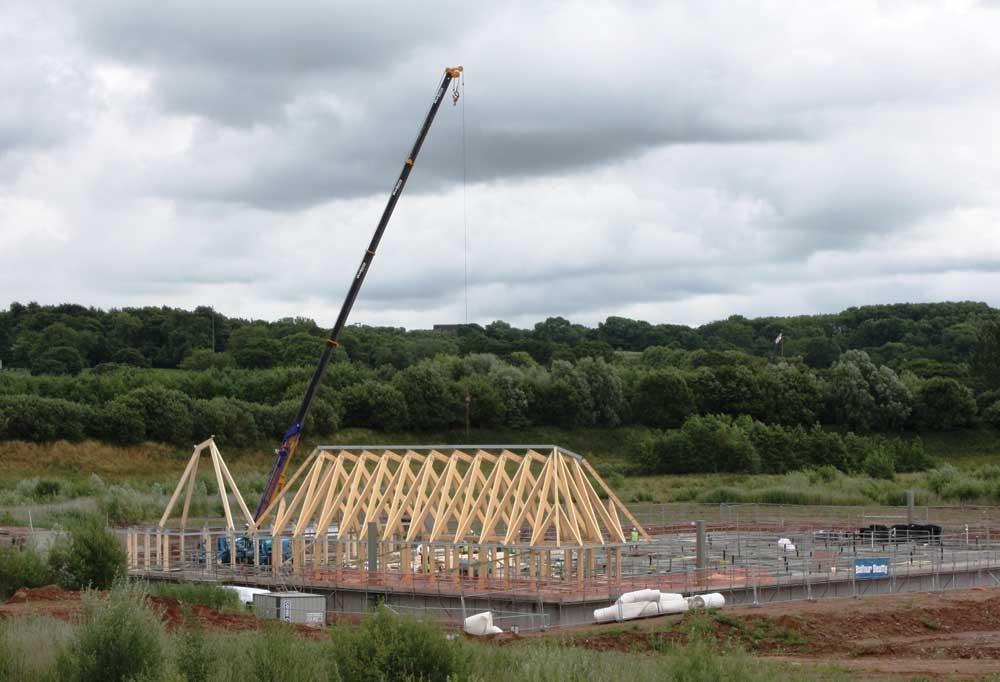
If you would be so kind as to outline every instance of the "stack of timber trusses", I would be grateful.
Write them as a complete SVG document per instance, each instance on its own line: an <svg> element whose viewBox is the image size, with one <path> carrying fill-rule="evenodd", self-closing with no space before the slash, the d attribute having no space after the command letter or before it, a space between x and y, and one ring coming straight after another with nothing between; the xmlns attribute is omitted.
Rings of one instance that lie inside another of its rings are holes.
<svg viewBox="0 0 1000 682"><path fill-rule="evenodd" d="M626 543L625 523L646 537L645 531L584 458L556 445L445 445L436 446L321 446L312 451L256 524L261 531L273 513L272 536L335 536L340 539L363 534L369 523L376 523L383 540L397 539L408 542L473 543L566 547Z"/></svg>

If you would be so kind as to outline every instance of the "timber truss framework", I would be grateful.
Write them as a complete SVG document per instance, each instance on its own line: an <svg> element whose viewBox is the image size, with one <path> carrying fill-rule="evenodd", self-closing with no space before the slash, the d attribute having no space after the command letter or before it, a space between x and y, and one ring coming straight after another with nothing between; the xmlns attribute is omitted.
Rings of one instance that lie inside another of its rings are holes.
<svg viewBox="0 0 1000 682"><path fill-rule="evenodd" d="M273 513L270 535L321 538L333 534L340 540L364 535L369 523L376 523L382 539L412 542L467 543L566 547L626 543L622 517L645 538L646 532L589 463L579 455L555 445L493 445L385 446L319 446L305 459L255 525L255 531L262 532Z"/></svg>

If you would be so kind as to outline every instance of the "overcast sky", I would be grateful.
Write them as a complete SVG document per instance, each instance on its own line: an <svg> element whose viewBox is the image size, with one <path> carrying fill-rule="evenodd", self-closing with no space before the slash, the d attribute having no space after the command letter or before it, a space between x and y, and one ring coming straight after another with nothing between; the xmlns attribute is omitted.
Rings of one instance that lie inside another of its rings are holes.
<svg viewBox="0 0 1000 682"><path fill-rule="evenodd" d="M202 0L187 2L3 0L0 9L0 307L14 300L101 306L210 305L229 315L267 319L303 315L331 324L446 65L465 65L465 96L457 107L443 104L354 311L351 321L412 327L465 320L464 233L468 230L468 319L482 324L500 318L522 327L556 314L591 326L611 315L690 325L726 317L832 312L858 304L973 299L1000 306L1000 2L717 2L519 3L413 3Z"/></svg>

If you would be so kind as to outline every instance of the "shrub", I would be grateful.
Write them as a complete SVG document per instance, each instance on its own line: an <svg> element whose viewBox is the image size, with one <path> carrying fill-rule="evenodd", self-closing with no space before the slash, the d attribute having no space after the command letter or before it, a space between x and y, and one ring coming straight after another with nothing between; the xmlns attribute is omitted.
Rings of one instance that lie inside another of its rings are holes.
<svg viewBox="0 0 1000 682"><path fill-rule="evenodd" d="M883 447L874 447L864 460L862 466L863 471L872 478L892 480L895 476L895 468L892 454Z"/></svg>
<svg viewBox="0 0 1000 682"><path fill-rule="evenodd" d="M106 517L109 523L115 526L121 526L140 522L158 516L164 507L165 500L162 495L153 495L141 492L126 484L124 485L112 485L100 492L98 499L99 508Z"/></svg>
<svg viewBox="0 0 1000 682"><path fill-rule="evenodd" d="M248 654L251 669L248 679L263 682L305 682L315 680L340 680L335 663L317 656L305 640L284 623L267 623L262 633L254 635Z"/></svg>
<svg viewBox="0 0 1000 682"><path fill-rule="evenodd" d="M153 680L162 677L164 660L162 637L162 624L158 615L144 605L144 595L140 592L120 585L106 599L92 593L84 596L84 619L68 648L59 655L57 665L60 679L84 682L112 682L142 679Z"/></svg>
<svg viewBox="0 0 1000 682"><path fill-rule="evenodd" d="M98 408L90 434L106 442L127 445L141 442L145 437L146 433L144 413L120 400L113 400Z"/></svg>
<svg viewBox="0 0 1000 682"><path fill-rule="evenodd" d="M148 591L153 595L175 599L184 604L205 606L220 611L241 611L241 605L237 592L213 584L201 583L180 583L159 581L148 585Z"/></svg>
<svg viewBox="0 0 1000 682"><path fill-rule="evenodd" d="M344 397L345 411L344 420L347 425L386 431L396 431L405 427L407 418L406 403L402 394L395 386L372 380L368 380L349 386L345 391Z"/></svg>
<svg viewBox="0 0 1000 682"><path fill-rule="evenodd" d="M212 664L215 659L207 646L204 631L199 621L191 616L189 609L185 614L184 626L180 631L176 639L176 654L175 661L177 670L187 682L207 682L211 672Z"/></svg>
<svg viewBox="0 0 1000 682"><path fill-rule="evenodd" d="M217 397L207 400L195 400L192 404L192 414L193 432L196 441L214 435L220 445L245 445L255 442L258 437L257 425L253 414L246 404L236 399L221 397Z"/></svg>
<svg viewBox="0 0 1000 682"><path fill-rule="evenodd" d="M108 589L114 581L125 573L125 554L120 542L97 516L87 516L78 520L70 526L68 539L63 539L54 546L49 555L49 564L56 580L64 587L70 589L81 589L87 587L98 589Z"/></svg>
<svg viewBox="0 0 1000 682"><path fill-rule="evenodd" d="M975 417L977 406L971 391L956 379L944 377L932 377L921 384L917 394L914 416L916 422L926 428L937 430L948 430L969 425Z"/></svg>
<svg viewBox="0 0 1000 682"><path fill-rule="evenodd" d="M696 411L694 394L683 377L676 371L667 369L652 371L644 375L636 386L632 409L633 418L646 425L662 428L677 427Z"/></svg>
<svg viewBox="0 0 1000 682"><path fill-rule="evenodd" d="M8 597L19 589L24 587L31 588L43 586L52 582L52 575L43 557L37 552L29 548L20 550L12 549L0 550L0 599Z"/></svg>
<svg viewBox="0 0 1000 682"><path fill-rule="evenodd" d="M462 670L462 660L457 646L445 639L444 635L431 624L397 616L381 606L376 614L368 618L359 629L337 631L334 636L340 670L345 679L361 681L412 680L444 681L459 676Z"/></svg>
<svg viewBox="0 0 1000 682"><path fill-rule="evenodd" d="M18 681L23 680L55 680L54 669L57 654L71 639L73 628L71 624L46 616L20 616L0 621L0 680Z"/></svg>
<svg viewBox="0 0 1000 682"><path fill-rule="evenodd" d="M60 439L79 440L85 435L85 424L92 419L90 408L80 404L62 399L41 397L36 395L15 395L11 396L0 396L0 439L17 439L41 442Z"/></svg>
<svg viewBox="0 0 1000 682"><path fill-rule="evenodd" d="M178 444L186 444L192 435L191 401L184 393L156 385L131 390L123 399L126 405L142 414L147 438L152 440Z"/></svg>

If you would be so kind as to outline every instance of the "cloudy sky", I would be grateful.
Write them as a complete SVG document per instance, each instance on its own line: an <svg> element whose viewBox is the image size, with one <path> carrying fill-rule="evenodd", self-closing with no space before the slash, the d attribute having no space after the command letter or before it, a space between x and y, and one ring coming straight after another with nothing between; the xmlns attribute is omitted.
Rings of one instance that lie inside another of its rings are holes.
<svg viewBox="0 0 1000 682"><path fill-rule="evenodd" d="M467 254L469 321L503 319L522 327L554 314L592 325L612 314L689 325L726 317L832 312L854 305L906 301L979 300L1000 306L1000 2L771 2L599 2L415 3L213 0L184 2L2 0L0 15L0 307L14 300L95 305L211 305L225 314L269 319L303 314L330 325L446 65L465 65L465 95L458 107L442 105L351 320L411 327L465 320Z"/></svg>

